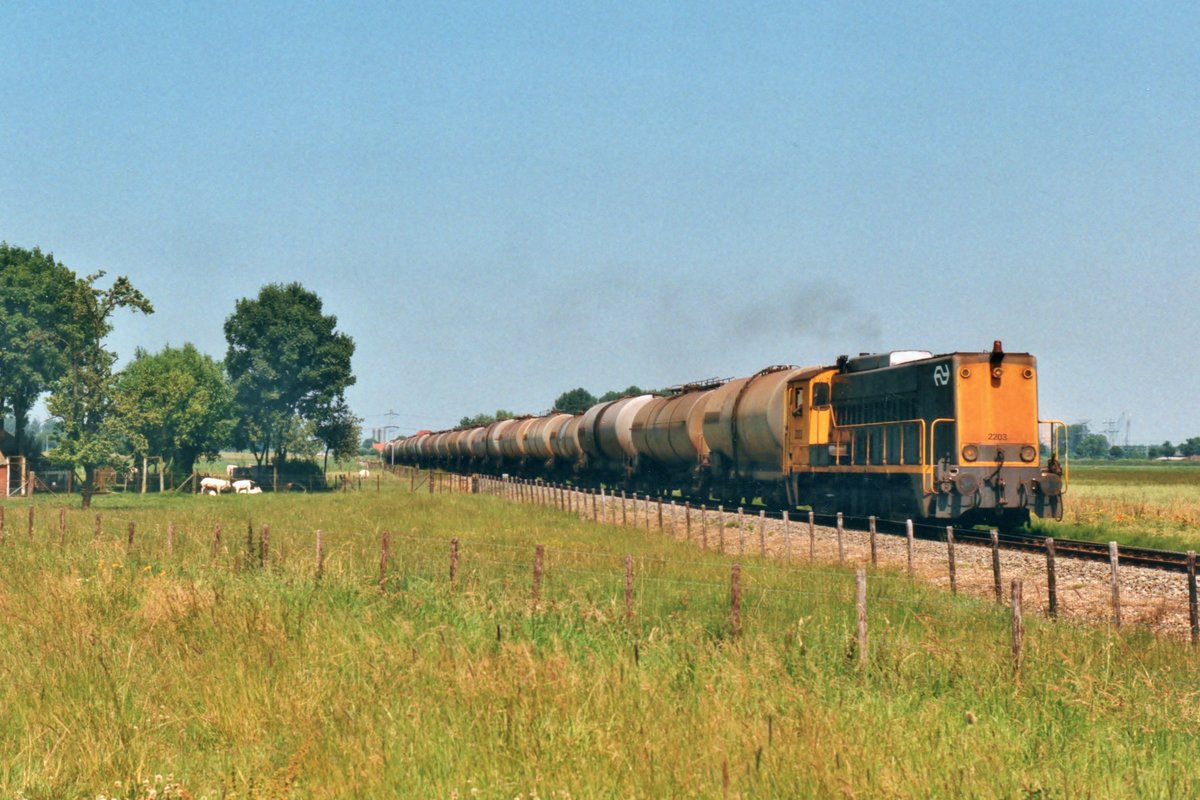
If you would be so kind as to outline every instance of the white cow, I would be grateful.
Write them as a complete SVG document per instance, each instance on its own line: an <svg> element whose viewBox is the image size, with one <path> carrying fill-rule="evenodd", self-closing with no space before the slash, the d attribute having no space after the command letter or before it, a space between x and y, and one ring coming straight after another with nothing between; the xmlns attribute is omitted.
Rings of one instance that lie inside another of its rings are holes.
<svg viewBox="0 0 1200 800"><path fill-rule="evenodd" d="M226 477L231 478L235 475L237 470L239 469L238 465L231 464L227 464L226 469Z"/></svg>
<svg viewBox="0 0 1200 800"><path fill-rule="evenodd" d="M200 482L200 488L202 493L209 495L215 495L231 489L232 485L230 481L225 479L213 477L203 477Z"/></svg>
<svg viewBox="0 0 1200 800"><path fill-rule="evenodd" d="M358 471L358 477L365 478L369 477L370 473L368 469L364 468Z"/></svg>
<svg viewBox="0 0 1200 800"><path fill-rule="evenodd" d="M247 479L241 479L232 482L232 487L235 492L241 494L260 493L261 489L256 492L252 491L256 488L253 480Z"/></svg>

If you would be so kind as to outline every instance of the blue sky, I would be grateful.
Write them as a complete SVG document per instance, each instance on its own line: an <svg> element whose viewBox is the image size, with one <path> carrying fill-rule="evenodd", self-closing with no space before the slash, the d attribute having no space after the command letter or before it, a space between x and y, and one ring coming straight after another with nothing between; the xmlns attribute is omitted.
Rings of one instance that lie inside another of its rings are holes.
<svg viewBox="0 0 1200 800"><path fill-rule="evenodd" d="M748 374L773 363L830 363L839 354L884 349L981 350L996 340L1040 357L1042 416L1100 421L1129 411L1134 442L1200 435L1195 341L1200 337L1200 12L1191 4L673 4L65 4L8 2L0 8L0 239L50 250L78 273L127 274L157 305L155 316L121 318L111 343L122 354L190 341L217 357L224 353L223 319L265 283L299 281L319 294L357 344L350 401L366 426L438 427L483 410L542 411L563 390L582 385L594 391Z"/></svg>

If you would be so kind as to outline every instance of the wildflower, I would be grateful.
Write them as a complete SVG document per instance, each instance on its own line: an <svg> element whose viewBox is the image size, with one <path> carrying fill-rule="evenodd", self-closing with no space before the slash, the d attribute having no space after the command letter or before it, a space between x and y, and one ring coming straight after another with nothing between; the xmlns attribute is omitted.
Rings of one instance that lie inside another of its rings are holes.
<svg viewBox="0 0 1200 800"><path fill-rule="evenodd" d="M152 565L145 565L143 568L143 572L149 572L153 569Z"/></svg>

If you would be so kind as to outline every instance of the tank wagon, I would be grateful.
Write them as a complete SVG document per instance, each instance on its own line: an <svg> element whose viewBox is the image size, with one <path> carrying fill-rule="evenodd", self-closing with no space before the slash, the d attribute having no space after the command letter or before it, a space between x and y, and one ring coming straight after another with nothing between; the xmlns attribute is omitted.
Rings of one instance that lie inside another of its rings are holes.
<svg viewBox="0 0 1200 800"><path fill-rule="evenodd" d="M737 504L760 498L767 505L784 508L810 507L817 512L1017 527L1037 516L1061 518L1067 481L1064 423L1037 417L1037 360L1028 353L1006 353L998 340L990 351L941 354L913 350L839 357L833 366L773 366L747 377L687 384L664 393L626 397L592 406L579 416L558 412L452 431L424 432L387 443L385 461L466 472L490 472L658 494L678 493L703 501Z"/></svg>

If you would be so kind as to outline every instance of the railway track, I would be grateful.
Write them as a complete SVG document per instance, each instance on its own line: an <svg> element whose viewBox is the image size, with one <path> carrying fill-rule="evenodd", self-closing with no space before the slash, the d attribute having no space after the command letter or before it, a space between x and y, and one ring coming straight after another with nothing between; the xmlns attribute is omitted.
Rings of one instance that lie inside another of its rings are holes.
<svg viewBox="0 0 1200 800"><path fill-rule="evenodd" d="M1179 573L1188 573L1188 554L1184 552L1127 546L1118 546L1119 564ZM1109 543L1054 537L1055 557L1100 562L1110 562ZM1000 532L998 536L998 544L1001 549L1047 555L1046 536L1015 532ZM678 505L688 501L695 508L705 507L714 511L718 505L711 499L688 495L666 497L632 492L627 496L634 502L675 501ZM954 528L955 542L991 547L991 531L971 528ZM914 524L914 537L930 541L945 541L947 527L924 523ZM759 505L743 506L747 517L757 517L759 512L774 520L782 520L783 510ZM881 519L876 526L877 532L886 535L906 535L907 529L905 524ZM866 519L842 516L845 530L864 532L870 528ZM814 515L814 522L824 527L836 527L837 515ZM791 518L795 524L806 524L808 520L798 515ZM737 506L724 508L726 514L737 512Z"/></svg>
<svg viewBox="0 0 1200 800"><path fill-rule="evenodd" d="M1119 564L1182 573L1188 572L1188 556L1185 552L1119 545ZM1054 537L1055 557L1102 562L1110 562L1109 543ZM1046 536L1015 532L1001 532L997 538L1002 549L1046 555L1047 551ZM991 546L990 530L956 528L954 532L955 542ZM922 523L914 526L914 537L926 540L945 540L946 527ZM876 532L891 535L906 535L906 525L879 519ZM746 514L757 516L760 510L770 519L782 520L782 509L746 506ZM843 524L846 529L862 532L868 530L867 520L843 517ZM817 524L827 527L836 527L837 515L818 515L813 518ZM678 502L689 501L697 508L702 503L712 508L712 501L688 496L672 498ZM793 517L793 522L807 522L801 518ZM643 495L643 499L654 500L659 498ZM726 507L726 514L732 510Z"/></svg>

